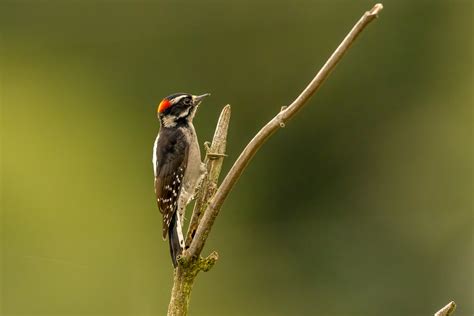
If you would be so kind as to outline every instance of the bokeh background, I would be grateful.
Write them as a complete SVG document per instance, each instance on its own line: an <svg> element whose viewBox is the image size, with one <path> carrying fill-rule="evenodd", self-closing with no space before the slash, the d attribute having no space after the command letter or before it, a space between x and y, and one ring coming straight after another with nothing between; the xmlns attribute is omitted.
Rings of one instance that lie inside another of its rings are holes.
<svg viewBox="0 0 474 316"><path fill-rule="evenodd" d="M221 107L229 102L233 107L225 172L257 130L300 92L364 11L375 3L367 0L328 1L91 1L2 1L0 5L1 65L1 315L165 315L172 283L172 272L167 243L161 240L161 219L154 202L151 150L158 127L155 107L164 96L174 92L213 93L201 106L195 122L201 141L210 140ZM204 252L218 249L221 259L211 272L199 275L191 300L190 315L431 315L453 298L460 305L456 315L474 315L473 284L473 65L472 60L473 0L386 1L380 19L369 26L307 107L263 147L246 171L224 205Z"/></svg>

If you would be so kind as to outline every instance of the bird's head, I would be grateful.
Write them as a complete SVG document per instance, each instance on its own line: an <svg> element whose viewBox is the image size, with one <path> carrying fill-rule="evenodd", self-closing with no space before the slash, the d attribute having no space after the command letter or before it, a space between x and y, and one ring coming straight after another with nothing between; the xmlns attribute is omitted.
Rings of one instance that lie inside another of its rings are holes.
<svg viewBox="0 0 474 316"><path fill-rule="evenodd" d="M198 96L185 93L177 93L166 97L162 100L158 106L157 110L157 114L161 124L164 127L173 127L180 124L184 124L191 123L192 121L198 106L205 97L211 95L208 93Z"/></svg>

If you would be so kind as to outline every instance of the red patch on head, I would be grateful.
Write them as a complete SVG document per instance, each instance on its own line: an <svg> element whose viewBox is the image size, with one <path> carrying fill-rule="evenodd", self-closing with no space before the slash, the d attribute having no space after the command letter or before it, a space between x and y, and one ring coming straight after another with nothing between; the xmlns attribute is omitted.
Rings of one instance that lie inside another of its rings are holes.
<svg viewBox="0 0 474 316"><path fill-rule="evenodd" d="M163 99L159 105L157 111L159 113L161 113L171 106L171 102L169 100L165 99Z"/></svg>

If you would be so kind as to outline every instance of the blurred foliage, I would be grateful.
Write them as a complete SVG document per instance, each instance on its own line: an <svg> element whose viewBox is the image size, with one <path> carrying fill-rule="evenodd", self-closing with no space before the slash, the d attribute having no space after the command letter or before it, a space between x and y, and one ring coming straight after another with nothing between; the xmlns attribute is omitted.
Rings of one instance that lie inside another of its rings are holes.
<svg viewBox="0 0 474 316"><path fill-rule="evenodd" d="M363 12L375 3L367 0L311 1L188 1L2 0L0 4L1 106L1 315L164 315L173 279L167 245L160 237L160 215L154 203L151 161L152 144L158 129L154 108L163 97L174 92L213 93L200 109L195 121L201 141L210 140L221 106L231 102L233 109L225 172L254 133L303 88ZM457 315L473 315L473 85L472 40L473 2L469 0L438 0L424 1L386 0L380 19L369 26L306 109L270 140L257 155L226 202L205 250L218 249L221 259L210 273L199 276L191 302L191 315L343 315L430 315L454 298L458 304Z"/></svg>

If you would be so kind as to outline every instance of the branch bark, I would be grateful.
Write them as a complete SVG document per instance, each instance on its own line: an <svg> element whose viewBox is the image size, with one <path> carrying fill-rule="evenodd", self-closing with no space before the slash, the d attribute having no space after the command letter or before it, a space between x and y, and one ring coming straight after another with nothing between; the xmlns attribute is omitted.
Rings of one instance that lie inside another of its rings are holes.
<svg viewBox="0 0 474 316"><path fill-rule="evenodd" d="M196 277L200 271L206 272L210 270L217 260L219 255L215 252L212 252L206 259L200 258L197 260L187 260L181 256L178 260L178 265L174 271L174 275L173 286L171 294L171 299L168 308L167 316L184 316L188 314L189 302L192 289Z"/></svg>
<svg viewBox="0 0 474 316"><path fill-rule="evenodd" d="M366 12L347 35L310 83L290 105L283 109L269 122L261 129L245 148L238 158L225 178L205 212L188 251L185 256L199 257L201 253L210 231L224 201L252 158L269 137L275 133L280 127L284 127L287 122L304 106L311 97L319 88L348 50L352 44L369 23L375 19L377 15L383 8L382 4L376 4L371 10Z"/></svg>
<svg viewBox="0 0 474 316"><path fill-rule="evenodd" d="M230 107L226 106L223 110L214 137L213 144L208 151L206 161L208 173L198 196L187 235L185 251L178 259L178 265L174 272L174 282L168 312L168 316L182 316L187 315L191 291L196 277L200 271L209 271L219 257L215 251L205 259L201 258L201 253L214 222L224 201L250 161L259 149L279 128L284 126L307 102L322 84L356 39L369 23L374 20L383 7L381 4L376 4L371 10L365 13L348 34L309 84L289 106L282 108L280 112L258 132L245 148L236 161L218 189L215 192L225 150L228 121L230 117ZM223 128L220 124L228 110L227 123L223 137L218 137L218 130ZM212 153L216 161L213 162Z"/></svg>

